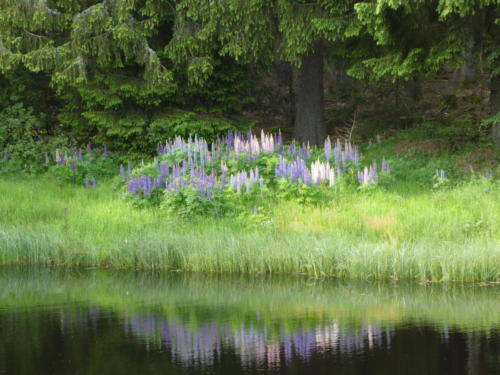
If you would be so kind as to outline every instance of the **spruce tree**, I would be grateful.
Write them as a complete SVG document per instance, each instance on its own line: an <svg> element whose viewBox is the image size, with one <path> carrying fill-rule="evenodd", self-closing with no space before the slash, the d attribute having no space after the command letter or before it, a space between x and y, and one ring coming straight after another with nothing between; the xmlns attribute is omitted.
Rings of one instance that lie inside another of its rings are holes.
<svg viewBox="0 0 500 375"><path fill-rule="evenodd" d="M359 19L364 27L364 31L371 35L374 41L379 47L376 55L366 59L361 59L351 67L350 74L358 78L375 81L386 79L392 80L403 79L407 80L419 75L438 72L444 65L453 66L461 70L463 84L474 85L477 70L484 68L490 71L490 104L492 116L492 138L496 145L500 147L500 68L500 0L441 0L437 1L421 0L410 2L403 0L373 0L356 3L355 8Z"/></svg>
<svg viewBox="0 0 500 375"><path fill-rule="evenodd" d="M247 68L228 59L222 59L212 50L206 53L212 60L211 75L200 85L201 81L188 84L185 68L167 55L165 48L172 40L176 9L176 1L150 0L109 0L99 1L77 0L5 0L0 3L0 70L6 70L21 64L36 72L48 72L64 104L60 109L59 121L70 128L73 136L80 141L113 142L115 147L142 152L155 149L154 144L163 138L175 135L187 135L195 131L208 138L216 136L218 132L234 128L241 120L235 116L247 94Z"/></svg>
<svg viewBox="0 0 500 375"><path fill-rule="evenodd" d="M289 1L285 0L181 0L175 1L153 0L110 0L96 1L74 0L4 0L0 6L0 67L4 68L20 62L35 71L50 71L55 85L82 83L92 79L98 70L122 68L133 65L141 66L144 78L153 88L173 81L173 67L185 66L191 84L202 85L213 72L217 58L214 51L220 56L228 56L238 61L268 64L275 60L287 61L297 68L295 132L297 139L315 144L322 142L326 134L323 118L323 70L324 58L330 48L348 36L356 33L357 25L353 10L354 0ZM168 22L172 23L173 30L163 26ZM163 39L169 40L166 44L154 42Z"/></svg>
<svg viewBox="0 0 500 375"><path fill-rule="evenodd" d="M314 1L262 0L221 0L217 1L197 0L180 0L177 6L175 34L167 49L172 58L186 64L193 80L202 80L211 70L211 58L207 52L215 46L221 55L230 56L240 61L268 64L274 61L286 61L296 68L295 99L296 106L294 135L298 140L315 144L320 144L326 136L326 128L323 119L323 69L325 57L348 37L357 34L358 24L354 12L354 0L318 0Z"/></svg>

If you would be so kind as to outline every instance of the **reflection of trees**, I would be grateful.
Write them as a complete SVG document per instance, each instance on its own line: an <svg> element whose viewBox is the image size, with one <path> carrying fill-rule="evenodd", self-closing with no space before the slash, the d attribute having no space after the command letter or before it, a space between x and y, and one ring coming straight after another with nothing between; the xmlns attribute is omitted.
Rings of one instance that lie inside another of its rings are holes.
<svg viewBox="0 0 500 375"><path fill-rule="evenodd" d="M466 340L467 344L467 371L468 375L478 375L480 366L479 367L480 345L481 345L480 338L478 335L472 332L468 332Z"/></svg>

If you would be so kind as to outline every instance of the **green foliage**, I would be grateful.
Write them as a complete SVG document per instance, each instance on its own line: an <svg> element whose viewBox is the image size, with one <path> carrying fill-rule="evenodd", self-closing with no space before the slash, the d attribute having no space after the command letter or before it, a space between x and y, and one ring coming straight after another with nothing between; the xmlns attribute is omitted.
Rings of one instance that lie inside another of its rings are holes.
<svg viewBox="0 0 500 375"><path fill-rule="evenodd" d="M324 0L318 1L277 1L251 0L243 2L231 0L223 0L216 5L197 0L183 0L178 2L176 18L177 25L172 43L167 47L167 51L172 58L189 65L188 71L194 76L194 80L203 79L210 70L206 67L211 61L208 57L211 46L219 47L221 56L231 56L239 61L257 61L266 64L276 59L277 52L280 59L290 62L300 67L302 57L316 47L320 39L338 43L348 36L356 34L356 19L352 17L353 6L354 2L349 0L341 1ZM204 69L199 69L200 59L203 63Z"/></svg>
<svg viewBox="0 0 500 375"><path fill-rule="evenodd" d="M114 150L125 152L149 153L157 144L175 136L184 136L197 135L211 140L231 130L244 130L248 124L238 115L250 87L243 67L228 62L219 63L220 69L201 87L188 86L181 75L176 76L176 81L159 86L150 86L143 80L137 78L134 69L124 69L106 74L102 73L95 75L92 82L77 85L62 96L67 102L59 116L59 120L68 127L75 138L79 139L82 143L93 142L101 144L112 144Z"/></svg>
<svg viewBox="0 0 500 375"><path fill-rule="evenodd" d="M48 166L47 175L55 181L61 184L64 183L70 183L77 184L84 187L86 179L90 181L93 179L99 180L103 179L109 179L117 175L119 169L116 162L111 157L107 157L94 151L92 153L84 155L82 159L75 157L69 157L66 161L66 165L57 164Z"/></svg>
<svg viewBox="0 0 500 375"><path fill-rule="evenodd" d="M178 111L171 113L157 115L151 123L147 132L148 148L152 149L151 145L156 145L176 136L180 136L186 138L195 135L210 141L214 140L230 131L243 131L248 129L248 124L243 123L241 119L234 121L224 117L205 114L200 114L190 111Z"/></svg>
<svg viewBox="0 0 500 375"><path fill-rule="evenodd" d="M61 137L48 137L47 129L44 123L34 115L32 110L24 107L22 103L18 103L7 107L0 112L0 152L8 159L14 159L24 170L31 171L39 171L44 159L44 155L57 147L62 145L67 146L67 140Z"/></svg>
<svg viewBox="0 0 500 375"><path fill-rule="evenodd" d="M146 153L167 137L199 133L208 138L213 138L230 129L240 128L246 123L237 116L248 97L249 80L247 76L248 68L231 60L217 57L213 45L208 45L210 57L210 76L203 83L190 81L188 72L165 53L164 49L171 41L174 24L175 5L161 1L129 2L124 0L90 3L74 0L59 2L18 2L9 0L0 5L0 64L6 71L22 64L33 72L47 72L64 103L57 117L76 143L113 144L112 148L121 152ZM205 64L200 64L201 70L206 71Z"/></svg>
<svg viewBox="0 0 500 375"><path fill-rule="evenodd" d="M283 178L280 178L277 183L278 188L277 192L277 196L281 199L297 202L298 204L305 205L318 205L328 200L326 192L317 188L313 186L309 186L304 184L295 184Z"/></svg>
<svg viewBox="0 0 500 375"><path fill-rule="evenodd" d="M176 215L182 218L191 219L198 216L223 217L227 216L234 217L245 210L245 206L240 196L230 191L225 191L215 192L211 199L205 197L201 197L194 189L189 187L183 191L169 194L165 193L165 197L161 205L168 213Z"/></svg>
<svg viewBox="0 0 500 375"><path fill-rule="evenodd" d="M448 0L435 2L417 1L411 3L399 0L374 0L355 3L356 14L363 27L362 31L372 36L377 47L371 54L355 61L348 72L356 78L371 81L385 80L394 82L398 79L407 80L419 74L425 74L438 71L444 65L459 66L464 60L465 56L472 55L476 63L485 62L493 74L497 71L498 27L495 22L499 13L494 11L494 6L499 4L498 0L475 1L471 2ZM480 42L480 50L470 43L472 39L474 44Z"/></svg>

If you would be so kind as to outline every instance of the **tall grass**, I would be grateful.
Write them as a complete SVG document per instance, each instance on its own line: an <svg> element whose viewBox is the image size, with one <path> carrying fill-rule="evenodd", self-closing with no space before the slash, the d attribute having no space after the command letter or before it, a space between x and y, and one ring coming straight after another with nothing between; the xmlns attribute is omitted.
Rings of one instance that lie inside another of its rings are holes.
<svg viewBox="0 0 500 375"><path fill-rule="evenodd" d="M410 186L387 191L360 192L346 191L332 203L320 208L302 206L292 203L276 203L268 217L253 220L225 219L197 219L182 221L167 216L158 209L137 210L118 198L110 185L103 185L95 191L67 185L58 186L45 179L1 179L0 184L0 264L46 264L66 266L89 266L144 269L178 269L209 272L280 273L305 273L317 276L327 275L357 278L397 278L427 280L500 281L500 196L498 187L490 183L469 183L452 189L435 192L418 190Z"/></svg>

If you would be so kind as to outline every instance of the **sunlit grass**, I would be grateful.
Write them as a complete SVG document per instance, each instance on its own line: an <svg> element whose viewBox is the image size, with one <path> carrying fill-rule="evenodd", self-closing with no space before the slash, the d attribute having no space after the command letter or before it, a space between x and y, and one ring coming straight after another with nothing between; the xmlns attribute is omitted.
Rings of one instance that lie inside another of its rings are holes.
<svg viewBox="0 0 500 375"><path fill-rule="evenodd" d="M253 223L238 219L197 219L180 221L154 209L136 210L119 198L109 185L102 185L96 191L67 185L59 186L51 181L33 178L24 180L0 179L0 263L48 264L70 266L90 266L145 269L179 269L208 272L283 273L305 273L317 276L327 275L358 278L401 278L429 280L500 281L500 196L498 187L480 182L437 192L415 190L411 186L390 191L357 192L349 191L342 193L331 203L321 207L306 207L293 203L273 203L269 215Z"/></svg>

